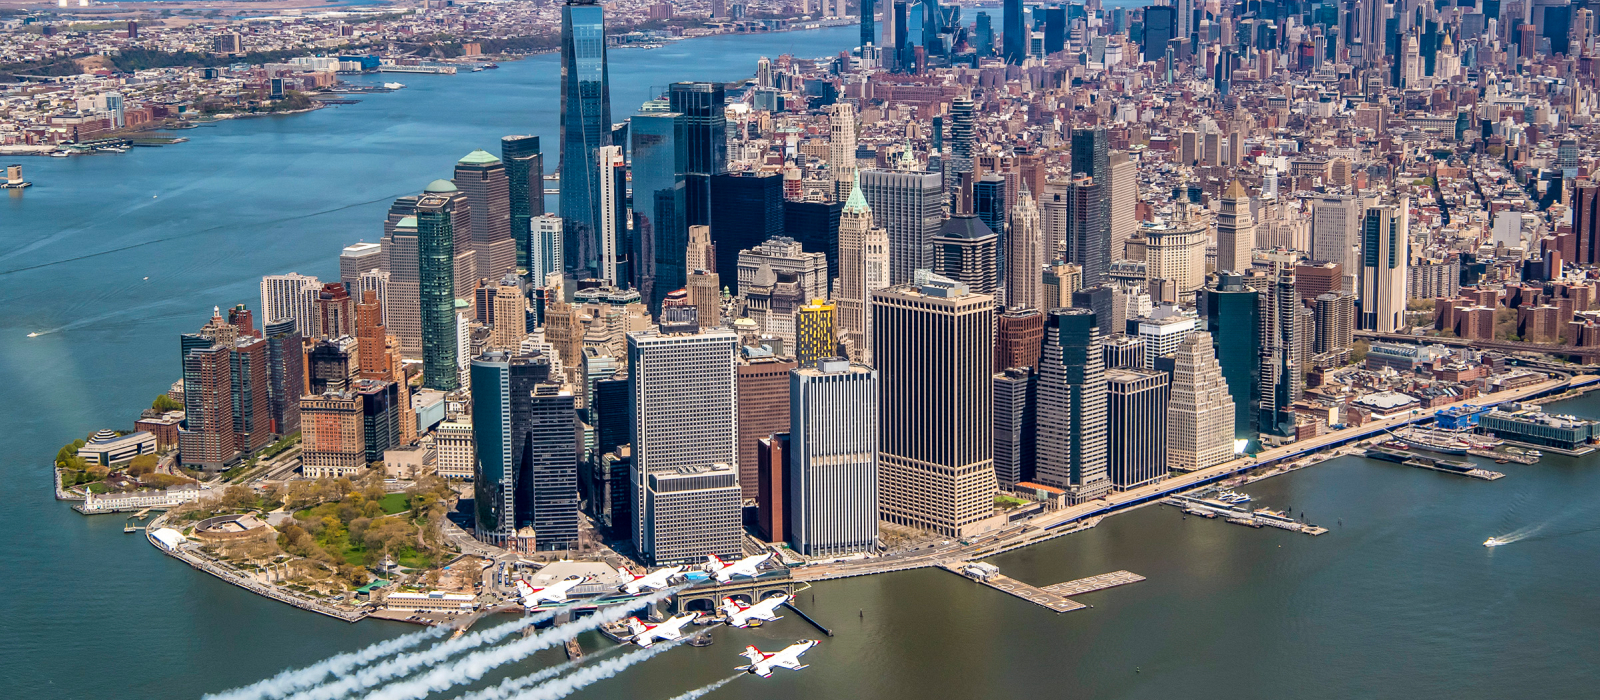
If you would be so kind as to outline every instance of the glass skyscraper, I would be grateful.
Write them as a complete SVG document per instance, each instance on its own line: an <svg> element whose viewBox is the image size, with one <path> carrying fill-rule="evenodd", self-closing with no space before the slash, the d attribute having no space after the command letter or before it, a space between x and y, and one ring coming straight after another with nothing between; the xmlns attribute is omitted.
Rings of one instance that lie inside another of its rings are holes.
<svg viewBox="0 0 1600 700"><path fill-rule="evenodd" d="M455 234L453 221L454 201L449 196L429 192L420 197L416 208L417 238L423 355L424 387L448 392L459 388L458 341L456 324L454 282L454 258Z"/></svg>
<svg viewBox="0 0 1600 700"><path fill-rule="evenodd" d="M860 45L864 47L874 43L876 34L875 23L876 0L860 0Z"/></svg>
<svg viewBox="0 0 1600 700"><path fill-rule="evenodd" d="M727 152L725 93L722 84L706 82L680 82L671 85L669 91L669 111L681 114L684 122L684 166L686 201L686 225L711 225L711 177L726 172Z"/></svg>
<svg viewBox="0 0 1600 700"><path fill-rule="evenodd" d="M646 112L634 116L631 120L634 230L632 258L635 262L640 294L648 303L652 314L659 314L662 300L669 292L686 287L687 281L686 259L687 247L685 164L685 119L677 112Z"/></svg>
<svg viewBox="0 0 1600 700"><path fill-rule="evenodd" d="M517 250L517 267L530 270L529 255L529 244L532 218L544 214L543 163L539 137L530 135L512 135L503 137L501 142L502 154L501 159L506 165L508 175L511 231Z"/></svg>
<svg viewBox="0 0 1600 700"><path fill-rule="evenodd" d="M610 145L612 121L610 105L604 10L591 0L569 0L562 10L562 34L561 55L562 77L561 97L562 103L561 134L562 140L560 214L564 222L565 258L567 268L581 277L597 277L601 266L598 236L599 170L595 155L599 148Z"/></svg>
<svg viewBox="0 0 1600 700"><path fill-rule="evenodd" d="M1028 35L1023 14L1023 0L1004 0L1002 11L1002 58L1009 64L1020 65L1026 57L1027 51Z"/></svg>
<svg viewBox="0 0 1600 700"><path fill-rule="evenodd" d="M1218 276L1216 287L1202 289L1197 305L1206 322L1206 330L1215 340L1215 352L1235 408L1234 430L1236 439L1256 441L1257 411L1261 403L1260 366L1260 319L1259 292L1243 284L1243 276L1226 271Z"/></svg>

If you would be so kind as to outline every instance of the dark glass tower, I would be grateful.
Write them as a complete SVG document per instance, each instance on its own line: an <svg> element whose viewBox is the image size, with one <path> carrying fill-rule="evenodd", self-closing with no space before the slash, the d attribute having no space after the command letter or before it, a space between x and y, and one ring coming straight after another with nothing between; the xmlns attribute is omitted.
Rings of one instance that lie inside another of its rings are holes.
<svg viewBox="0 0 1600 700"><path fill-rule="evenodd" d="M778 173L762 173L742 172L716 175L712 180L712 206L711 239L715 245L716 271L725 284L730 286L738 279L737 262L739 252L754 247L772 237L785 235L784 222L785 217L782 178Z"/></svg>
<svg viewBox="0 0 1600 700"><path fill-rule="evenodd" d="M561 87L562 112L561 123L562 153L560 164L561 184L559 207L562 219L566 267L580 277L598 277L600 268L599 221L599 172L596 156L597 149L609 145L612 125L606 46L604 10L591 0L569 0L562 10Z"/></svg>
<svg viewBox="0 0 1600 700"><path fill-rule="evenodd" d="M303 370L304 352L302 348L302 337L293 318L264 323L263 331L267 344L268 381L267 388L269 412L273 433L280 435L287 435L300 430L299 400L303 392Z"/></svg>
<svg viewBox="0 0 1600 700"><path fill-rule="evenodd" d="M1028 32L1024 25L1022 0L1004 0L1003 7L1002 36L1002 57L1006 63L1020 65L1027 56Z"/></svg>
<svg viewBox="0 0 1600 700"><path fill-rule="evenodd" d="M1176 36L1177 18L1177 9L1169 6L1151 6L1144 9L1143 39L1140 43L1145 61L1155 61L1165 56L1168 44Z"/></svg>
<svg viewBox="0 0 1600 700"><path fill-rule="evenodd" d="M576 546L578 526L576 419L573 395L550 381L549 359L537 355L508 358L509 416L513 472L513 517L516 528L533 527L537 534L537 547L542 550L567 549Z"/></svg>
<svg viewBox="0 0 1600 700"><path fill-rule="evenodd" d="M930 55L940 54L940 32L942 25L942 19L937 0L922 0L922 44L926 52Z"/></svg>
<svg viewBox="0 0 1600 700"><path fill-rule="evenodd" d="M908 27L908 8L906 2L893 2L895 38L895 72L905 73L914 71L914 46L909 42Z"/></svg>
<svg viewBox="0 0 1600 700"><path fill-rule="evenodd" d="M1003 237L1007 218L1006 197L1006 181L999 174L986 172L981 179L973 185L973 203L974 213L992 232Z"/></svg>
<svg viewBox="0 0 1600 700"><path fill-rule="evenodd" d="M661 301L669 292L686 287L687 281L686 258L687 251L686 192L684 171L685 155L685 121L680 113L669 112L652 112L635 115L631 120L634 229L632 259L636 266L635 274L641 296L647 301L652 314L659 314Z"/></svg>
<svg viewBox="0 0 1600 700"><path fill-rule="evenodd" d="M454 199L431 193L421 196L416 207L419 275L419 295L423 353L424 387L448 392L459 388L459 368L457 362L458 341L455 312L454 273L455 234L453 222Z"/></svg>
<svg viewBox="0 0 1600 700"><path fill-rule="evenodd" d="M710 225L712 208L711 177L726 172L727 159L726 144L725 92L722 84L705 82L680 82L671 85L669 91L669 111L681 114L684 122L684 166L686 202L686 225Z"/></svg>
<svg viewBox="0 0 1600 700"><path fill-rule="evenodd" d="M860 45L864 47L875 42L876 31L875 24L876 0L861 0L859 9L860 17Z"/></svg>
<svg viewBox="0 0 1600 700"><path fill-rule="evenodd" d="M528 135L511 135L502 138L502 160L506 166L509 178L509 191L511 234L515 241L517 253L517 267L525 270L529 268L529 257L528 248L532 218L544 215L543 160L538 136Z"/></svg>
<svg viewBox="0 0 1600 700"><path fill-rule="evenodd" d="M990 17L986 12L981 11L976 14L974 47L979 58L992 56L994 49L994 35Z"/></svg>
<svg viewBox="0 0 1600 700"><path fill-rule="evenodd" d="M838 277L838 252L839 225L844 202L810 202L787 200L783 203L784 213L784 234L800 242L806 252L824 252L827 258L829 280Z"/></svg>
<svg viewBox="0 0 1600 700"><path fill-rule="evenodd" d="M1073 174L1081 173L1089 175L1101 182L1109 182L1109 160L1107 134L1104 128L1080 129L1072 131L1071 153Z"/></svg>
<svg viewBox="0 0 1600 700"><path fill-rule="evenodd" d="M1216 355L1235 407L1235 438L1256 441L1257 414L1260 404L1260 306L1257 291L1244 285L1241 275L1225 273L1218 275L1217 287L1201 289L1198 301L1199 312L1206 319L1206 330L1213 336Z"/></svg>
<svg viewBox="0 0 1600 700"><path fill-rule="evenodd" d="M1065 46L1065 40L1067 20L1067 8L1061 4L1056 6L1044 8L1045 27L1044 34L1044 50L1047 55L1062 51Z"/></svg>

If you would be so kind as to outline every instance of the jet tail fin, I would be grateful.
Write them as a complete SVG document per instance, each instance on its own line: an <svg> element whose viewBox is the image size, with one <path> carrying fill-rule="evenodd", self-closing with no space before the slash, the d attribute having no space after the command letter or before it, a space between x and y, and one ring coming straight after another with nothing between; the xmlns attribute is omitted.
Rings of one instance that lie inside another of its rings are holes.
<svg viewBox="0 0 1600 700"><path fill-rule="evenodd" d="M742 656L750 660L752 664L760 661L763 657L762 653L755 646L747 646L745 651L740 654ZM749 665L743 668L750 668Z"/></svg>

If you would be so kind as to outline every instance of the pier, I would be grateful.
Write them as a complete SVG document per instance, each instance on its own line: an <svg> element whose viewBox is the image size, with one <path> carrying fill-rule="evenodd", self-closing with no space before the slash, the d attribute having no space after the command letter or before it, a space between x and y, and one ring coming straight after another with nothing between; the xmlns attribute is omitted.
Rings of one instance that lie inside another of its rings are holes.
<svg viewBox="0 0 1600 700"><path fill-rule="evenodd" d="M793 604L792 599L782 605L795 613L804 620L812 625L829 637L835 636L830 630L812 618L803 611Z"/></svg>
<svg viewBox="0 0 1600 700"><path fill-rule="evenodd" d="M1144 581L1145 577L1124 570L1109 573L1046 586L1043 590L1065 596L1079 595Z"/></svg>
<svg viewBox="0 0 1600 700"><path fill-rule="evenodd" d="M1046 608L1058 613L1068 612L1088 608L1092 606L1070 599L1068 595L1079 595L1142 581L1145 577L1123 570L1050 585L1041 588L1022 582L999 573L998 568L988 564L975 563L966 565L942 564L940 568Z"/></svg>
<svg viewBox="0 0 1600 700"><path fill-rule="evenodd" d="M1452 460L1429 458L1379 446L1367 449L1364 455L1369 458L1398 463L1407 466L1491 481L1503 478L1504 473L1478 468L1468 462Z"/></svg>

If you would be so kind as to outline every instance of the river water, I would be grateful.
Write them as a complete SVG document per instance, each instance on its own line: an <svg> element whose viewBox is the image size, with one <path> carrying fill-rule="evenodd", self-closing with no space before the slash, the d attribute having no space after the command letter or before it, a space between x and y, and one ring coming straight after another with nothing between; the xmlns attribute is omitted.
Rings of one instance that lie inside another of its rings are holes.
<svg viewBox="0 0 1600 700"><path fill-rule="evenodd" d="M235 121L185 132L191 143L121 155L21 161L35 188L0 198L0 398L12 415L0 435L0 526L10 543L0 561L0 696L36 698L193 698L416 629L376 620L351 625L289 608L199 574L122 531L117 516L85 518L50 499L49 463L60 444L102 427L124 427L178 374L176 335L200 326L213 305L256 304L260 275L293 271L331 277L340 247L359 239L376 240L387 201L449 174L453 161L476 147L495 151L501 134L537 132L554 151L559 104L556 57L541 56L472 75L400 77L407 89L304 115ZM1539 466L1503 465L1509 477L1492 484L1350 457L1248 487L1260 504L1292 508L1333 531L1318 537L1197 520L1159 506L1109 518L1096 529L994 559L1008 575L1040 585L1124 569L1146 576L1146 582L1080 597L1094 608L1058 615L939 570L927 570L825 583L803 594L799 604L837 634L806 655L807 671L733 681L711 698L967 698L1020 697L1120 698L1355 697L1478 698L1591 696L1600 681L1600 606L1595 603L1600 528L1600 458L1547 457ZM612 52L613 105L619 118L671 80L736 78L751 73L759 55L827 56L855 42L855 26L822 31L701 39L658 50ZM717 632L714 647L675 649L580 692L577 697L664 699L728 676L745 643L768 649L819 633L792 615L759 630ZM1541 533L1506 547L1485 550L1483 539L1543 523ZM518 676L560 661L558 650L501 670ZM1562 409L1600 418L1600 396L1567 403Z"/></svg>

